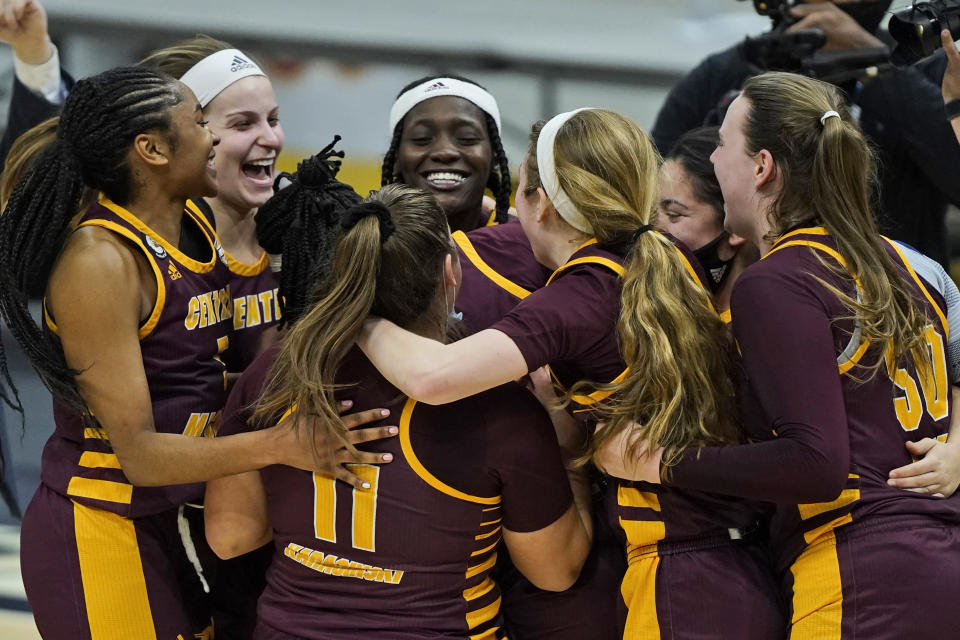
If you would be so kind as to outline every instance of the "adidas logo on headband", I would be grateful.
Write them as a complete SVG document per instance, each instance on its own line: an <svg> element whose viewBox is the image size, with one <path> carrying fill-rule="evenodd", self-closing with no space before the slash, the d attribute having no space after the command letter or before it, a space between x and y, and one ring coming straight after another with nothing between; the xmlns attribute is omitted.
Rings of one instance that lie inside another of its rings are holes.
<svg viewBox="0 0 960 640"><path fill-rule="evenodd" d="M449 88L442 82L438 81L433 84L425 89L424 88L424 93L426 93L437 90Z"/></svg>
<svg viewBox="0 0 960 640"><path fill-rule="evenodd" d="M234 73L244 69L256 68L256 65L245 59L239 56L235 55L232 60L230 70Z"/></svg>

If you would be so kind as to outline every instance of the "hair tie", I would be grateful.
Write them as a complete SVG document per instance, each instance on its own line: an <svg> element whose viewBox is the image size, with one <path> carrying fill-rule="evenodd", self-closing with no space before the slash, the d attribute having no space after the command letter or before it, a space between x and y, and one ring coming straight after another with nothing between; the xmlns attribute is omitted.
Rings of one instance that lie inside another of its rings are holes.
<svg viewBox="0 0 960 640"><path fill-rule="evenodd" d="M381 236L381 244L385 242L396 229L389 208L380 201L368 201L355 205L342 213L340 224L342 229L346 230L350 230L361 220L372 215L377 217Z"/></svg>
<svg viewBox="0 0 960 640"><path fill-rule="evenodd" d="M842 120L839 113L833 110L828 110L821 116L820 121L822 126L826 126L825 125L826 120L830 118L835 117Z"/></svg>
<svg viewBox="0 0 960 640"><path fill-rule="evenodd" d="M633 233L631 239L631 244L635 244L643 234L651 230L655 230L654 226L648 224L644 224L636 229Z"/></svg>

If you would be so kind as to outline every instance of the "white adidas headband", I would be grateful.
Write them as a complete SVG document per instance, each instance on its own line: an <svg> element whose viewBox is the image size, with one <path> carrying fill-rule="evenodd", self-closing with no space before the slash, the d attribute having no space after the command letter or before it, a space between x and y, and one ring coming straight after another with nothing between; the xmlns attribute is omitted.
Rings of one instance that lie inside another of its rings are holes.
<svg viewBox="0 0 960 640"><path fill-rule="evenodd" d="M501 128L500 114L496 101L492 95L484 89L476 85L456 79L443 77L429 80L414 87L400 95L391 108L389 118L389 131L392 136L396 126L411 109L421 102L437 97L446 96L460 97L467 100L492 117L499 132Z"/></svg>
<svg viewBox="0 0 960 640"><path fill-rule="evenodd" d="M233 83L243 78L254 75L267 76L251 59L237 49L225 49L217 52L203 59L186 72L179 80L187 85L194 93L203 109L218 95Z"/></svg>
<svg viewBox="0 0 960 640"><path fill-rule="evenodd" d="M560 186L555 167L554 150L555 138L561 127L573 116L581 111L588 110L593 108L582 108L559 114L550 119L541 130L537 142L536 155L538 171L543 189L560 216L569 224L577 230L592 235L593 229L590 223L579 211Z"/></svg>

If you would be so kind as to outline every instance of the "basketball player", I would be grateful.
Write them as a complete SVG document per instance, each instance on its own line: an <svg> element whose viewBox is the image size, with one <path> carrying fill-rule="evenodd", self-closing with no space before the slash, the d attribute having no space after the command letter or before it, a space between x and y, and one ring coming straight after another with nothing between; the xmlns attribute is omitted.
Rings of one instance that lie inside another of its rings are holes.
<svg viewBox="0 0 960 640"><path fill-rule="evenodd" d="M498 586L489 578L502 538L517 566L542 588L560 590L573 584L589 548L589 505L584 491L573 501L554 433L545 412L528 393L512 383L443 407L418 404L388 383L352 343L366 316L374 311L432 339L445 340L460 275L444 212L429 194L403 185L389 185L343 214L333 267L318 289L322 298L293 326L282 347L261 357L244 375L231 396L223 433L248 430L260 423L271 424L286 411L335 418L335 403L347 397L359 408L378 403L400 412L400 437L391 449L395 461L388 468L354 467L369 483L367 491L356 491L318 475L278 466L209 483L206 501L207 534L212 547L225 558L273 539L276 553L259 606L256 638L368 638L387 633L393 638L505 638ZM338 428L331 437L346 435Z"/></svg>
<svg viewBox="0 0 960 640"><path fill-rule="evenodd" d="M757 243L766 256L742 275L732 299L733 327L749 381L746 422L755 444L705 449L685 456L672 468L671 485L767 500L778 504L770 532L783 597L791 606L791 638L937 638L952 634L958 623L956 569L960 496L941 499L888 486L888 471L911 461L905 442L946 438L950 422L950 374L944 345L948 331L944 299L915 272L898 247L878 237L869 206L868 179L873 168L873 154L853 121L839 92L830 85L782 72L753 77L730 108L720 131L721 143L712 158L726 203L727 229ZM658 450L638 458L631 477L659 481ZM917 585L922 585L923 615L913 615Z"/></svg>
<svg viewBox="0 0 960 640"><path fill-rule="evenodd" d="M210 634L199 591L202 585L178 531L178 507L201 496L202 480L279 461L349 477L337 470L325 442L316 448L288 426L221 440L199 437L214 432L223 402L225 368L221 360L229 297L215 239L186 200L216 193L213 159L217 137L207 129L199 104L188 88L145 68L119 68L80 82L66 101L54 143L47 147L14 190L0 224L0 310L13 335L55 397L55 431L44 449L41 484L24 516L20 557L25 587L38 626L45 638L153 637L170 638ZM29 314L27 292L45 289L45 333ZM103 193L71 234L70 227L86 187ZM188 256L179 248L188 245L206 249Z"/></svg>
<svg viewBox="0 0 960 640"><path fill-rule="evenodd" d="M734 426L725 331L685 251L644 224L654 204L658 157L645 134L634 123L610 111L589 109L563 114L533 129L530 151L521 167L517 212L538 261L556 271L545 287L529 296L492 328L446 346L421 338L380 319L367 322L358 344L388 378L413 397L432 403L446 402L505 380L517 378L547 363L571 400L609 417L594 447L628 427L625 416L648 415L649 431L640 437L677 442L733 442L739 437ZM614 523L626 532L631 565L621 593L632 614L653 620L670 598L652 602L658 569L679 580L709 550L720 549L707 564L737 571L749 567L737 581L752 597L739 598L752 613L735 618L752 620L743 637L771 637L771 629L781 628L778 609L770 601L770 584L751 551L731 537L747 538L757 516L753 509L736 506L717 509L717 498L662 497L656 489L610 485L615 497ZM690 617L680 606L663 612L666 630ZM606 619L617 602L616 586L610 586L607 604L597 603ZM730 606L730 593L715 589L714 611ZM692 503L704 517L683 518L681 510ZM698 542L689 549L672 544L685 538ZM675 581L667 585L667 593L683 593ZM659 550L677 560L659 562ZM606 621L592 615L588 619L599 626Z"/></svg>

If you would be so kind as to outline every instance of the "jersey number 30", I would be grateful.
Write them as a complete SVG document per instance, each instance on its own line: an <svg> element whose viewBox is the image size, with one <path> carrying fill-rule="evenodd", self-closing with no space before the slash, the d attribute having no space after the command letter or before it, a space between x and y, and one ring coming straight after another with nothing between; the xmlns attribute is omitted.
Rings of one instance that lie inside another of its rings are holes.
<svg viewBox="0 0 960 640"><path fill-rule="evenodd" d="M894 406L897 417L903 429L907 431L913 431L919 426L923 413L923 405L933 421L938 421L946 417L949 411L949 389L945 358L945 352L943 339L933 326L928 325L924 331L924 335L929 361L923 371L918 371L917 376L920 380L920 384L906 369L896 368L889 351L887 357L888 372L895 386L905 393L901 396L894 397ZM923 404L921 404L921 389L923 397Z"/></svg>
<svg viewBox="0 0 960 640"><path fill-rule="evenodd" d="M351 514L352 546L357 549L375 552L376 517L378 484L380 468L374 465L354 464L346 466L350 471L370 485L369 489L360 490L353 488L351 495L352 507ZM336 524L337 506L337 482L335 478L314 473L313 478L315 496L314 505L314 523L315 537L333 543L337 542Z"/></svg>

